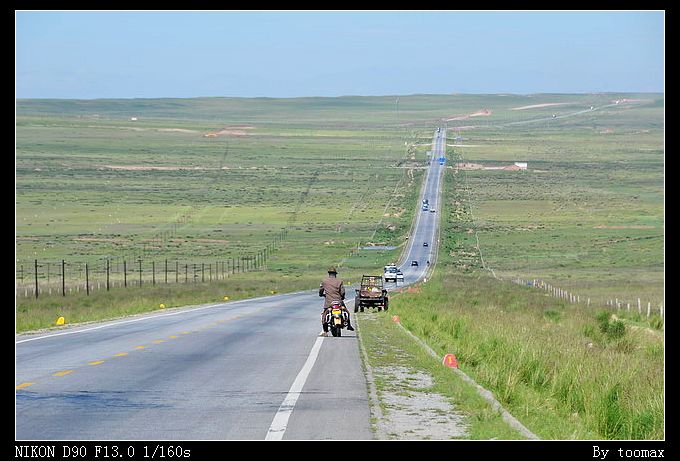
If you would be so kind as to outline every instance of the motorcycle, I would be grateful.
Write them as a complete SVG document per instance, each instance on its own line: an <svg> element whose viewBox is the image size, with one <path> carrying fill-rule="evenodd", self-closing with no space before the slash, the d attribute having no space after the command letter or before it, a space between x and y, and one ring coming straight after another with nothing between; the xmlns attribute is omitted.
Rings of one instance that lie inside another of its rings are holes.
<svg viewBox="0 0 680 461"><path fill-rule="evenodd" d="M343 328L346 328L349 322L348 313L343 307L342 302L338 301L333 301L330 307L326 311L324 322L334 337L341 337L341 332Z"/></svg>

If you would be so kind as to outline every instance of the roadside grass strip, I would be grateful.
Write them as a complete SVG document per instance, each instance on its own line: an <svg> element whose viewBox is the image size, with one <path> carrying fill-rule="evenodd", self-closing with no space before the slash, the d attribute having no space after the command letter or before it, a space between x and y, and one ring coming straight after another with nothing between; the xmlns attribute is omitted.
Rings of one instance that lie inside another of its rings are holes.
<svg viewBox="0 0 680 461"><path fill-rule="evenodd" d="M401 440L438 440L457 439L488 440L493 439L510 440L530 438L504 420L502 412L479 395L476 388L442 365L441 360L433 361L431 355L418 344L391 320L391 315L370 312L356 315L362 349L366 351L363 361L369 381L369 391L372 407L372 429L377 439Z"/></svg>

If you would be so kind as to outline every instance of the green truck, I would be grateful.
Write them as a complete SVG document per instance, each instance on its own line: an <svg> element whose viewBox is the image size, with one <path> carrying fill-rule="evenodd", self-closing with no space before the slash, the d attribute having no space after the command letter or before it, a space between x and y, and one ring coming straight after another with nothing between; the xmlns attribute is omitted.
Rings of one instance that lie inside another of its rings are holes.
<svg viewBox="0 0 680 461"><path fill-rule="evenodd" d="M383 276L379 275L363 275L360 287L356 292L354 312L360 311L363 312L366 307L378 308L378 311L387 310L388 308L388 300L387 291L384 287L383 282Z"/></svg>

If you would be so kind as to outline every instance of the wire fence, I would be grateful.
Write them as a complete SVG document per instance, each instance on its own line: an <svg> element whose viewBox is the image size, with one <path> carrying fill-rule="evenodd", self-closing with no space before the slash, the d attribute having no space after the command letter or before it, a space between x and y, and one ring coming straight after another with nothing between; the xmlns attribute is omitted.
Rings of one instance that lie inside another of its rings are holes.
<svg viewBox="0 0 680 461"><path fill-rule="evenodd" d="M640 316L644 315L648 318L658 313L661 320L665 325L665 313L663 303L655 303L653 306L651 301L647 301L646 307L640 297L633 298L633 300L616 297L606 300L603 305L601 299L596 303L591 301L590 297L575 294L565 289L553 285L539 279L526 280L519 278L510 280L514 283L521 285L529 286L547 291L553 297L566 300L571 303L576 304L584 304L588 307L599 305L601 307L615 309L618 311L625 309L629 314L631 311L631 305L634 313L635 308ZM476 220L473 214L472 207L473 200L470 194L471 189L467 183L467 173L464 169L463 172L463 185L464 189L467 193L467 200L468 204L467 211L470 215L474 230L475 242L476 240L475 248L479 256L481 263L483 269L488 271L496 280L505 281L502 277L497 276L495 272L485 261L483 257L477 230ZM459 161L463 161L462 153L454 152L450 156Z"/></svg>
<svg viewBox="0 0 680 461"><path fill-rule="evenodd" d="M620 310L624 309L630 314L632 305L633 313L636 309L639 315L646 315L647 319L658 313L659 317L664 320L664 308L662 302L654 305L649 301L645 304L639 297L631 301L630 299L625 300L616 297L605 301L604 305L597 303L602 307ZM554 286L539 279L525 280L517 277L513 282L520 285L529 286L547 291L550 295L556 298L563 299L574 304L585 304L588 308L596 304L591 302L591 298L575 294L567 290Z"/></svg>
<svg viewBox="0 0 680 461"><path fill-rule="evenodd" d="M265 268L273 248L269 246L259 252L251 255L229 258L220 261L194 262L164 259L160 261L144 259L129 260L121 258L107 259L95 262L45 261L35 260L29 265L21 264L17 267L16 280L16 296L35 297L58 294L64 296L74 293L84 292L88 295L95 290L108 290L119 287L129 287L145 285L203 283L226 279L231 275L261 270Z"/></svg>
<svg viewBox="0 0 680 461"><path fill-rule="evenodd" d="M15 277L15 296L20 297L36 297L51 295L65 296L83 291L88 295L95 290L109 290L119 287L129 287L146 285L192 283L206 283L225 279L232 275L266 269L268 261L273 253L288 236L290 225L279 232L269 244L257 252L221 260L199 261L187 261L167 258L160 260L141 257L133 258L120 257L116 258L104 258L97 261L83 262L63 259L59 261L35 260L17 263Z"/></svg>

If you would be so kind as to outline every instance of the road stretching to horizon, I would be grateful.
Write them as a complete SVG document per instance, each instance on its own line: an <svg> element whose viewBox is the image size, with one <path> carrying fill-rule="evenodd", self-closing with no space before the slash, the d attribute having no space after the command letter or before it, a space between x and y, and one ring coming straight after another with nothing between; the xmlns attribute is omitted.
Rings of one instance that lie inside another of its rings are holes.
<svg viewBox="0 0 680 461"><path fill-rule="evenodd" d="M15 440L261 440L372 439L368 392L355 332L343 331L343 337L318 337L322 302L316 290L176 309L123 319L69 327L55 332L15 335ZM423 278L436 253L440 205L439 194L444 168L437 159L444 155L445 130L434 133L429 166L408 247L400 262L407 286ZM421 199L426 198L435 212L421 211ZM354 300L354 289L347 287L347 301Z"/></svg>

